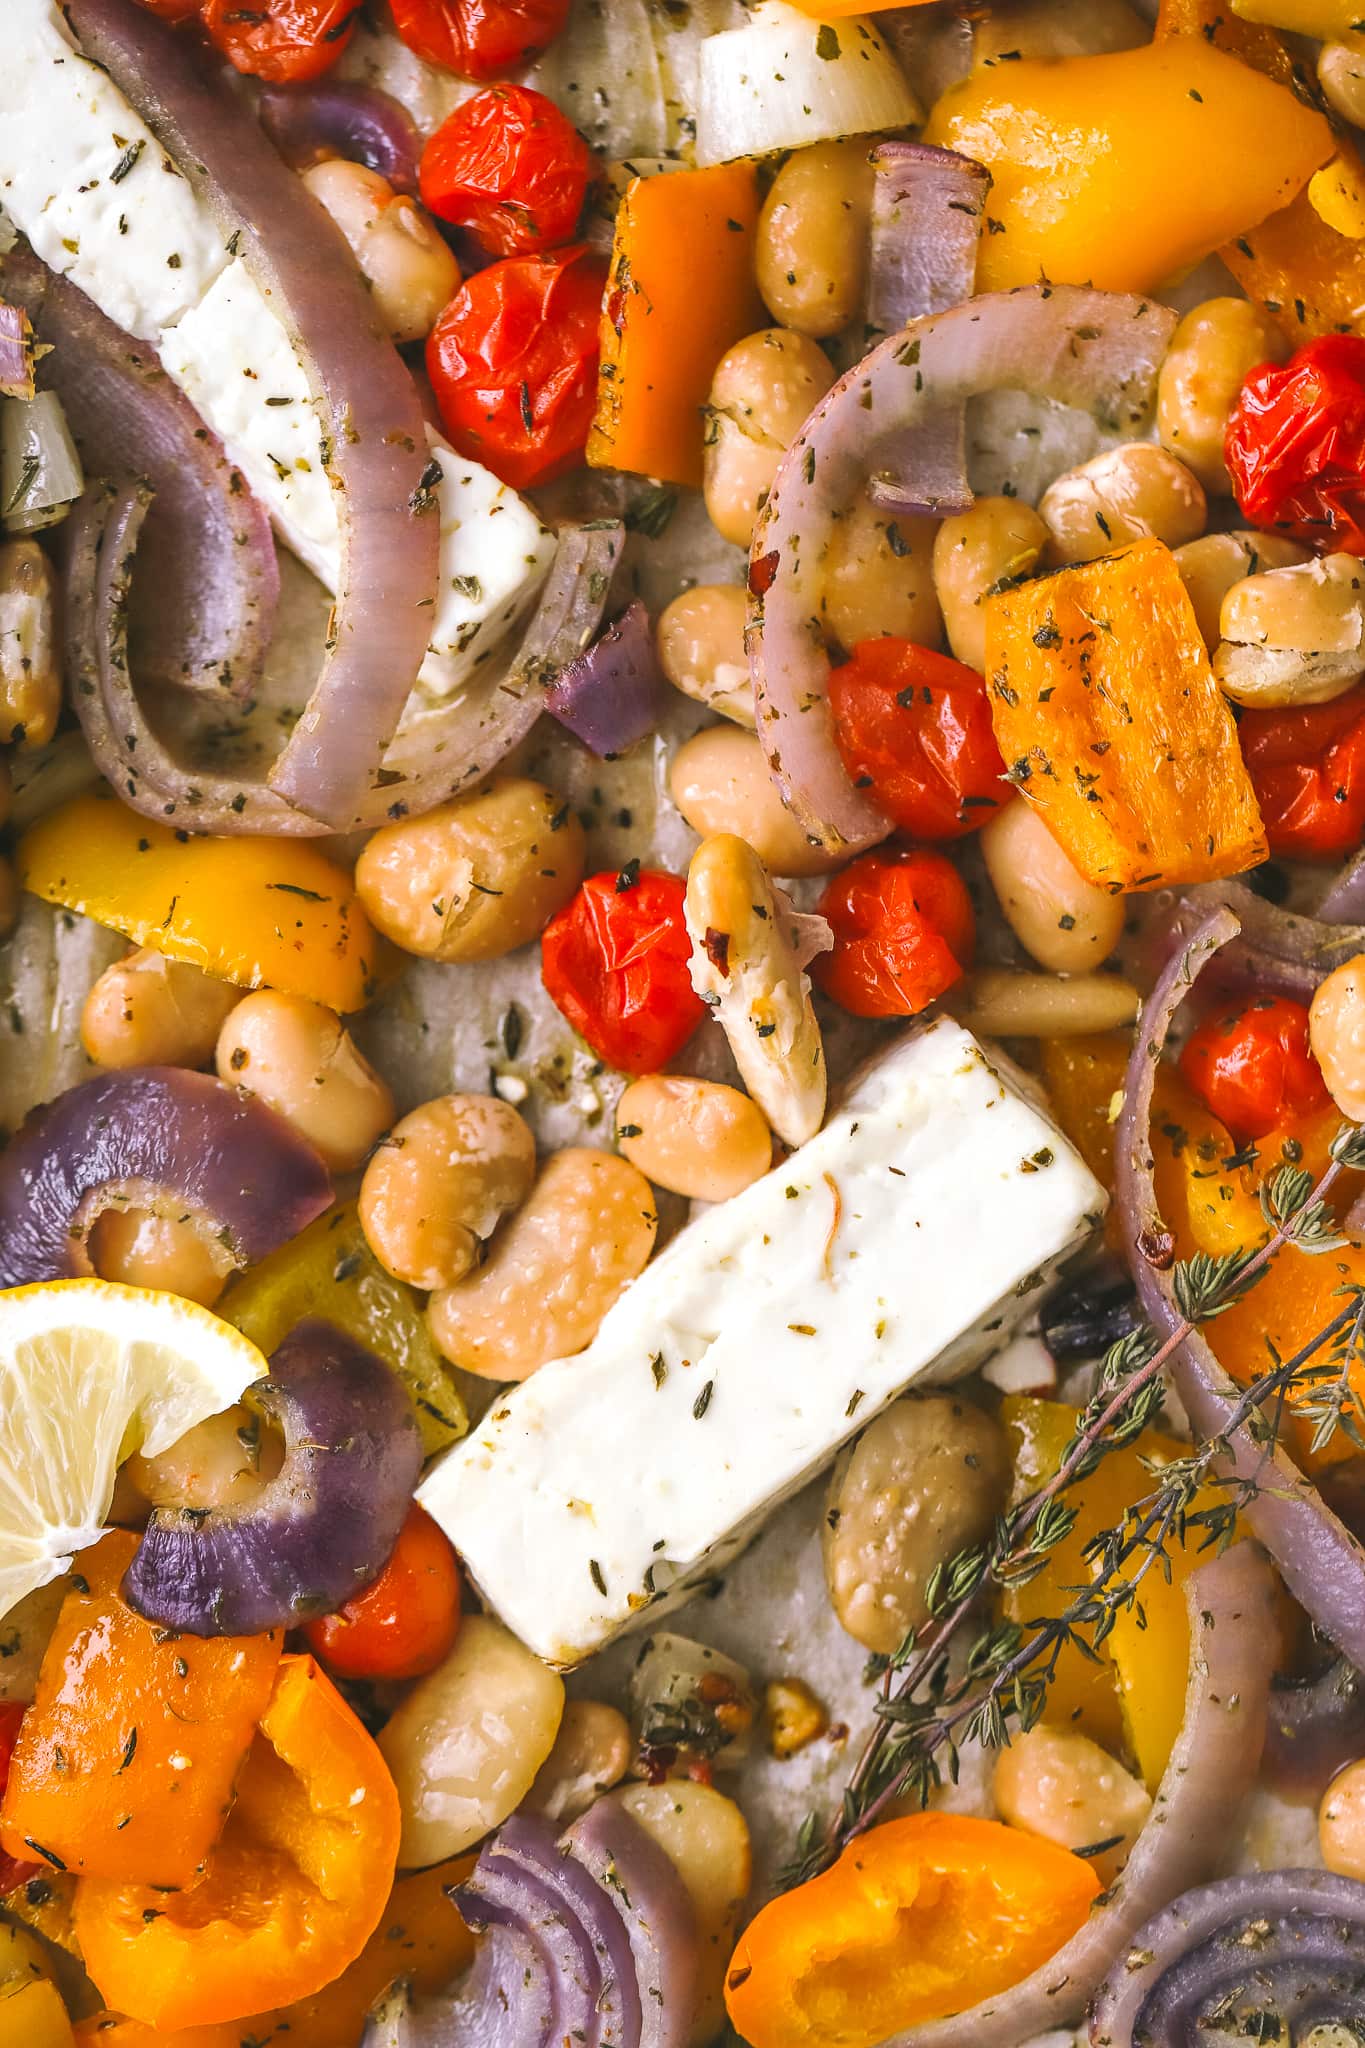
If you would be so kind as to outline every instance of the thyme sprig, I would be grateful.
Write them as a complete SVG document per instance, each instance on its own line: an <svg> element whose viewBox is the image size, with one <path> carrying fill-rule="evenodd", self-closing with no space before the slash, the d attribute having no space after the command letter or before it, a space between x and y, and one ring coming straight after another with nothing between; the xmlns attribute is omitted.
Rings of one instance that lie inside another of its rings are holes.
<svg viewBox="0 0 1365 2048"><path fill-rule="evenodd" d="M1365 1451L1356 1373L1365 1363L1365 1286L1342 1284L1343 1307L1288 1360L1272 1355L1271 1367L1244 1390L1223 1431L1153 1471L1153 1489L1084 1546L1093 1576L1059 1614L1029 1621L991 1620L958 1652L959 1635L985 1590L1026 1586L1075 1527L1078 1512L1063 1496L1114 1452L1131 1445L1160 1418L1163 1369L1195 1330L1237 1304L1285 1250L1319 1256L1345 1244L1328 1200L1342 1171L1365 1169L1365 1130L1342 1127L1320 1179L1288 1165L1268 1176L1260 1195L1269 1235L1263 1245L1216 1256L1201 1253L1173 1265L1170 1281L1181 1320L1164 1341L1145 1323L1111 1346L1055 1475L999 1519L989 1540L961 1551L934 1570L926 1589L927 1618L890 1657L871 1658L868 1672L882 1681L873 1724L832 1821L823 1828L814 1813L804 1822L784 1881L797 1883L827 1867L847 1844L907 1794L924 1804L946 1775L956 1782L963 1741L999 1748L1041 1719L1063 1650L1069 1645L1095 1661L1121 1613L1138 1611L1140 1583L1154 1567L1171 1577L1170 1543L1197 1534L1200 1548L1225 1548L1257 1487L1257 1475L1226 1477L1217 1470L1239 1430L1249 1429L1261 1451L1261 1468L1274 1452L1292 1396L1296 1417L1314 1423L1313 1451L1321 1450L1339 1429Z"/></svg>

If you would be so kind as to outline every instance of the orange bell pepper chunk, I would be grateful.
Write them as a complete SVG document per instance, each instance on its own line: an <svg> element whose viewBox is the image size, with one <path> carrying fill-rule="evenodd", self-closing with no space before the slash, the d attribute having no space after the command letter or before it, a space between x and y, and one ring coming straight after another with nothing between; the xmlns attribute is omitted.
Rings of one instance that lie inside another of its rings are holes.
<svg viewBox="0 0 1365 2048"><path fill-rule="evenodd" d="M754 280L754 248L759 205L755 168L745 161L633 179L620 205L600 329L601 349L596 413L586 449L589 465L625 470L695 487L702 482L705 405L717 364L732 344L766 322Z"/></svg>
<svg viewBox="0 0 1365 2048"><path fill-rule="evenodd" d="M900 2029L950 2016L1014 1985L1047 1960L1081 1926L1101 1885L1091 1865L1067 1851L998 1822L934 1811L886 1823L855 1839L829 1871L767 1904L742 1936L726 1976L726 2003L731 2022L752 2048L871 2048Z"/></svg>
<svg viewBox="0 0 1365 2048"><path fill-rule="evenodd" d="M115 1881L174 1887L193 1885L223 1827L236 1778L270 1698L282 1647L279 1636L207 1639L174 1635L137 1616L119 1596L120 1581L139 1544L136 1535L118 1529L81 1557L41 1666L36 1697L21 1726L0 1811L0 1844L8 1854L42 1860L53 1868Z"/></svg>
<svg viewBox="0 0 1365 2048"><path fill-rule="evenodd" d="M1229 705L1217 686L1196 617L1169 548L1148 538L1096 561L1075 565L989 597L984 605L987 678L995 735L1012 777L1088 881L1116 892L1203 881L1241 872L1267 857L1264 829Z"/></svg>
<svg viewBox="0 0 1365 2048"><path fill-rule="evenodd" d="M1202 37L1162 41L1119 52L985 67L940 98L924 131L924 140L983 162L995 181L986 207L992 231L981 239L977 288L990 292L1036 282L1039 277L1121 291L1150 291L1287 205L1335 151L1331 129L1323 116Z"/></svg>
<svg viewBox="0 0 1365 2048"><path fill-rule="evenodd" d="M334 1982L312 1997L247 2019L164 2032L137 2021L105 2014L76 2028L76 2040L93 2048L241 2048L245 2036L258 2048L348 2048L360 2039L368 2010L396 1976L407 1979L419 1995L438 1993L471 1962L476 1941L448 1896L449 1888L463 1881L476 1859L466 1855L396 1881L382 1920L359 1957Z"/></svg>
<svg viewBox="0 0 1365 2048"><path fill-rule="evenodd" d="M1322 40L1342 40L1359 27L1362 18L1359 0L1231 0L1232 12L1243 21L1267 25L1273 28Z"/></svg>
<svg viewBox="0 0 1365 2048"><path fill-rule="evenodd" d="M250 989L261 985L308 996L342 1012L358 1010L372 995L381 946L356 895L351 875L307 842L292 839L188 837L136 814L107 792L82 794L44 816L21 840L17 858L24 887L48 901L79 912L143 945Z"/></svg>
<svg viewBox="0 0 1365 2048"><path fill-rule="evenodd" d="M275 1688L241 1777L236 1804L198 1887L179 1894L82 1878L75 1899L76 1930L89 1972L109 2007L163 2031L230 2020L315 1995L358 1957L383 1915L396 1862L400 1831L399 1797L373 1739L310 1656L290 1656L281 1661Z"/></svg>

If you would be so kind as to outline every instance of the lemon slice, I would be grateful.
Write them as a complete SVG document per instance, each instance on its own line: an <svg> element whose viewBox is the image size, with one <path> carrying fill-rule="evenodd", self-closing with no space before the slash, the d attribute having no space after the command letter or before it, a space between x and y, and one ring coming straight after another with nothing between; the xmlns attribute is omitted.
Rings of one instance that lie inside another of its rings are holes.
<svg viewBox="0 0 1365 2048"><path fill-rule="evenodd" d="M156 1456L198 1423L230 1406L268 1369L264 1356L247 1338L207 1310L177 1296L93 1279L74 1279L0 1291L0 1617L26 1595L63 1574L73 1553L99 1540L111 1502L118 1465L137 1449Z"/></svg>

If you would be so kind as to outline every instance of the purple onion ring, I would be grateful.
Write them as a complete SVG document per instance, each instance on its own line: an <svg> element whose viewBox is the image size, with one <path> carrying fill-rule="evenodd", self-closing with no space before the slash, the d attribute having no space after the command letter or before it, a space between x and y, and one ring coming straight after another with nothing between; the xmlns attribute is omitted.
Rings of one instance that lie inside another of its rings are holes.
<svg viewBox="0 0 1365 2048"><path fill-rule="evenodd" d="M96 1218L108 1207L146 1204L165 1194L239 1267L256 1262L288 1241L328 1207L333 1197L329 1175L315 1151L259 1099L242 1097L210 1076L178 1068L143 1067L101 1074L69 1090L30 1116L0 1156L0 1288L91 1273L85 1241Z"/></svg>
<svg viewBox="0 0 1365 2048"><path fill-rule="evenodd" d="M246 1504L215 1509L155 1510L123 1581L123 1596L137 1612L160 1625L198 1636L259 1634L335 1611L377 1577L399 1537L422 1464L421 1438L410 1399L394 1373L375 1355L322 1319L297 1324L272 1355L270 1377L252 1384L246 1401L284 1435L284 1462L276 1477Z"/></svg>
<svg viewBox="0 0 1365 2048"><path fill-rule="evenodd" d="M416 196L422 139L413 118L399 102L377 88L353 81L324 79L316 84L290 87L266 86L258 96L257 112L267 136L291 168L301 171L322 158L337 156L361 163L384 177L396 192Z"/></svg>

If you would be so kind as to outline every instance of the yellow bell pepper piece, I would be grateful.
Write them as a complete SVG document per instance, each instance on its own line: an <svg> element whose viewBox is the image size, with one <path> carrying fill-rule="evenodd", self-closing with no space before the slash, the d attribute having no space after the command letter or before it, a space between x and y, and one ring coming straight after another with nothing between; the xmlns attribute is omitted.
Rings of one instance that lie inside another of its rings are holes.
<svg viewBox="0 0 1365 2048"><path fill-rule="evenodd" d="M1365 239L1365 179L1358 159L1339 154L1310 180L1307 191L1309 201L1321 220L1340 234L1351 240Z"/></svg>
<svg viewBox="0 0 1365 2048"><path fill-rule="evenodd" d="M1051 280L1128 291L1150 291L1285 206L1335 151L1327 121L1287 91L1200 38L1179 37L1126 51L1054 61L1033 60L985 69L940 97L923 139L985 163L994 178L979 258L978 288L990 291Z"/></svg>
<svg viewBox="0 0 1365 2048"><path fill-rule="evenodd" d="M1324 40L1342 40L1361 25L1362 18L1361 0L1231 0L1231 11L1242 20Z"/></svg>
<svg viewBox="0 0 1365 2048"><path fill-rule="evenodd" d="M1168 1544L1171 1578L1155 1563L1142 1574L1137 1607L1121 1612L1096 1664L1070 1645L1063 1652L1044 1715L1051 1724L1075 1725L1112 1750L1124 1738L1148 1790L1156 1791L1183 1719L1190 1642L1183 1584L1199 1560L1200 1533L1194 1530L1187 1548L1174 1539ZM1119 1523L1127 1507L1151 1495L1159 1481L1151 1466L1189 1455L1190 1445L1150 1430L1129 1447L1111 1453L1093 1473L1061 1496L1077 1513L1077 1523L1065 1541L1051 1552L1043 1574L1006 1598L1005 1611L1011 1619L1061 1613L1074 1597L1073 1589L1098 1574L1096 1565L1082 1556L1088 1540ZM1079 1410L1054 1402L1008 1396L1001 1409L1014 1454L1016 1498L1032 1490L1054 1475L1074 1434ZM1126 1567L1130 1578L1140 1569L1139 1556Z"/></svg>
<svg viewBox="0 0 1365 2048"><path fill-rule="evenodd" d="M0 1989L0 2048L72 2048L73 2038L71 2024L62 2000L53 1983L36 1979L10 1992Z"/></svg>
<svg viewBox="0 0 1365 2048"><path fill-rule="evenodd" d="M265 986L314 998L342 1013L359 1009L374 991L379 942L356 896L351 875L308 843L288 839L190 837L135 814L108 793L88 793L47 814L23 836L17 854L22 886L49 902L77 911L145 946L248 988Z"/></svg>
<svg viewBox="0 0 1365 2048"><path fill-rule="evenodd" d="M291 1241L231 1281L216 1310L269 1356L298 1321L316 1315L336 1325L382 1357L403 1381L412 1397L426 1454L433 1455L464 1435L469 1424L465 1404L448 1366L433 1342L421 1302L412 1289L382 1268L366 1240L353 1203L332 1208Z"/></svg>

